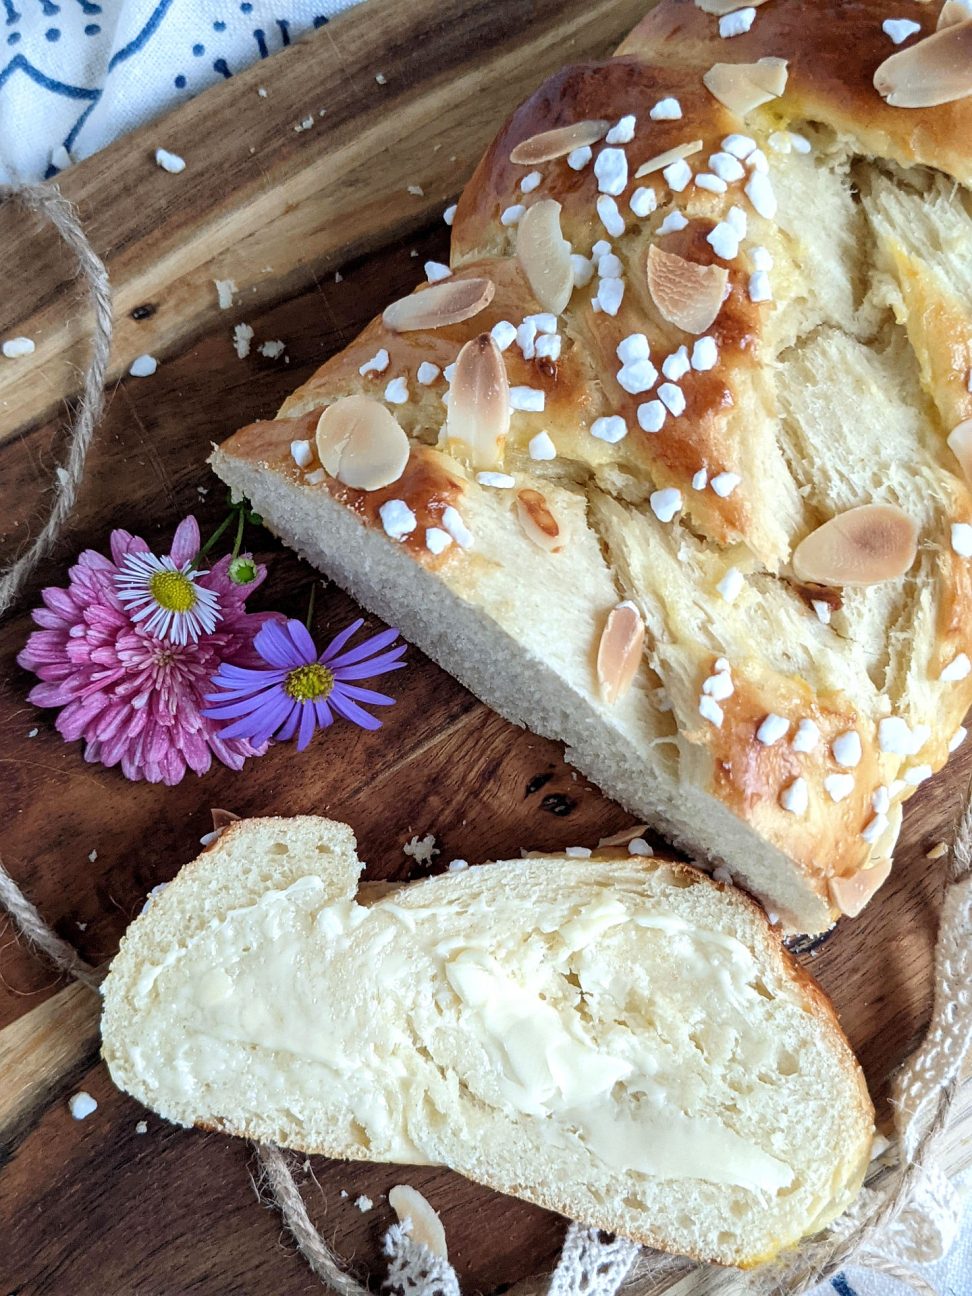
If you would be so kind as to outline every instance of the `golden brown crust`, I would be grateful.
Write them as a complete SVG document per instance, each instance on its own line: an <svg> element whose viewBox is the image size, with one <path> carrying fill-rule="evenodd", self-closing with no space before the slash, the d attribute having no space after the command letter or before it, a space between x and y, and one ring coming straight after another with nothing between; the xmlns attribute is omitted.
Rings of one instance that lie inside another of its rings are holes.
<svg viewBox="0 0 972 1296"><path fill-rule="evenodd" d="M967 184L972 183L972 97L933 108L907 109L889 107L873 87L874 72L896 49L881 25L887 17L897 17L883 0L842 0L808 4L806 0L775 0L759 7L752 29L727 41L719 37L718 18L701 11L693 0L667 0L651 9L618 49L618 55L646 57L663 65L673 64L704 70L716 62L747 63L769 56L787 58L790 73L784 98L772 107L781 122L821 121L859 142L860 152L910 165L918 163L937 168ZM922 28L914 39L934 33L940 5L909 4L906 16Z"/></svg>

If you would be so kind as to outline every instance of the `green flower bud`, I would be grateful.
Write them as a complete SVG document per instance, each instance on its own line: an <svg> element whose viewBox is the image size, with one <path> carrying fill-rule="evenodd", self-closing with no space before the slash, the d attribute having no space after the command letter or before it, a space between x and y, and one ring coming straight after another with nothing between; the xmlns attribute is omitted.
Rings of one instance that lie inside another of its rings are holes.
<svg viewBox="0 0 972 1296"><path fill-rule="evenodd" d="M230 580L236 585L247 585L256 580L258 573L256 563L250 555L240 555L232 560L229 565L228 572Z"/></svg>

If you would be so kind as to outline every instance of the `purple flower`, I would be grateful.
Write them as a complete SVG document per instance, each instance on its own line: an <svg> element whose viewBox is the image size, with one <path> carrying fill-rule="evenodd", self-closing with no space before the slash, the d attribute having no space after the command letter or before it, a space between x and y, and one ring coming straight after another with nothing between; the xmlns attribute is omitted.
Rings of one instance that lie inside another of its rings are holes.
<svg viewBox="0 0 972 1296"><path fill-rule="evenodd" d="M178 784L189 768L200 775L209 770L213 756L236 771L247 757L263 754L265 746L227 737L199 714L203 695L218 668L233 662L235 670L258 662L251 645L257 630L276 614L246 612L245 601L264 579L266 569L254 563L254 579L244 587L230 580L228 555L207 572L191 567L201 543L196 520L189 516L178 525L169 555L157 559L144 540L120 529L111 533L109 558L87 549L70 570L67 588L51 587L42 590L43 606L32 613L37 626L17 660L41 679L29 695L37 706L61 708L55 726L66 741L85 740L85 761L121 768L127 779ZM145 575L149 590L138 610L128 605L128 576L138 570ZM154 615L145 616L154 598Z"/></svg>
<svg viewBox="0 0 972 1296"><path fill-rule="evenodd" d="M243 739L260 746L272 737L282 741L297 737L297 750L305 750L316 728L331 726L335 714L370 731L380 728L382 723L358 704L393 705L394 698L358 686L356 682L402 668L405 643L392 646L399 632L391 628L342 653L344 646L364 623L359 619L339 633L319 656L310 633L300 621L269 622L254 636L253 647L267 667L254 669L223 663L211 681L221 691L207 695L206 701L214 704L201 713L213 721L230 721L220 732L224 739Z"/></svg>

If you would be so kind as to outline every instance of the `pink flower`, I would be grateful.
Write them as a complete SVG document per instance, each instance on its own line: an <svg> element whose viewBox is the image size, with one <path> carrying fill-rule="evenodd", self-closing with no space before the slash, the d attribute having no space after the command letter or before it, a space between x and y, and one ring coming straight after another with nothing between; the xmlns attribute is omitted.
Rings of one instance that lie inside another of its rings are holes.
<svg viewBox="0 0 972 1296"><path fill-rule="evenodd" d="M234 770L242 767L245 757L263 754L267 745L220 737L218 725L201 715L202 701L219 666L225 662L247 667L263 664L251 645L256 631L277 614L245 612L245 599L265 579L265 568L257 566L255 580L242 587L228 576L229 556L191 577L200 591L208 591L206 605L218 609L213 627L201 627L195 640L177 644L152 634L119 599L119 572L130 567L129 555L152 555L144 540L117 529L110 538L111 559L86 549L70 572L68 588L49 587L41 593L45 606L32 613L40 629L31 634L17 661L41 679L29 695L37 706L62 708L55 725L66 741L85 740L85 760L110 767L118 765L128 779L177 784L189 768L201 775L209 769L213 756ZM195 518L188 517L177 528L166 564L183 571L199 551L200 535Z"/></svg>

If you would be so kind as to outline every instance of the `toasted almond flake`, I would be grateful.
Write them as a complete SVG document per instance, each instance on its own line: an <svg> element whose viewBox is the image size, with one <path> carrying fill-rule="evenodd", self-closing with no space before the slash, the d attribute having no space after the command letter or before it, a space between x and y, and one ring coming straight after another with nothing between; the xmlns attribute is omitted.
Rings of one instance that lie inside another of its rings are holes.
<svg viewBox="0 0 972 1296"><path fill-rule="evenodd" d="M565 309L573 290L572 246L562 235L560 219L561 204L553 199L541 199L530 207L520 221L517 228L516 255L535 296L543 309L558 315Z"/></svg>
<svg viewBox="0 0 972 1296"><path fill-rule="evenodd" d="M602 699L610 706L618 700L629 690L641 660L645 631L643 619L636 606L631 601L624 601L611 610L601 634L597 651L596 672Z"/></svg>
<svg viewBox="0 0 972 1296"><path fill-rule="evenodd" d="M703 75L703 83L713 96L732 112L743 118L756 108L783 94L787 81L787 60L768 56L755 63L716 63Z"/></svg>
<svg viewBox="0 0 972 1296"><path fill-rule="evenodd" d="M598 849L623 846L627 846L632 841L642 838L644 833L650 829L648 824L635 824L614 834L601 838L598 843Z"/></svg>
<svg viewBox="0 0 972 1296"><path fill-rule="evenodd" d="M339 400L324 410L318 422L315 437L319 460L328 474L349 487L370 491L392 484L402 476L409 457L409 445L407 436L391 412L380 402L364 395L353 395Z"/></svg>
<svg viewBox="0 0 972 1296"><path fill-rule="evenodd" d="M502 466L504 446L510 423L510 397L505 365L501 351L489 333L484 333L466 343L458 354L452 379L446 425L446 433L449 452L468 463L473 469L488 469Z"/></svg>
<svg viewBox="0 0 972 1296"><path fill-rule="evenodd" d="M647 281L650 294L655 305L664 319L691 334L702 334L712 325L722 306L728 275L726 268L713 265L703 266L662 250L654 244L649 247L647 262Z"/></svg>
<svg viewBox="0 0 972 1296"><path fill-rule="evenodd" d="M940 841L925 852L925 858L932 861L942 858L948 854L949 847L945 841Z"/></svg>
<svg viewBox="0 0 972 1296"><path fill-rule="evenodd" d="M516 145L510 153L510 161L519 165L532 165L564 156L576 149L592 145L602 139L611 125L609 121L596 119L582 121L534 135Z"/></svg>
<svg viewBox="0 0 972 1296"><path fill-rule="evenodd" d="M830 878L828 884L831 900L837 909L845 916L854 917L860 913L868 902L886 880L891 870L891 859L884 859L879 861L871 867L845 877Z"/></svg>
<svg viewBox="0 0 972 1296"><path fill-rule="evenodd" d="M408 1220L412 1223L410 1237L413 1242L425 1247L433 1254L447 1261L448 1253L445 1232L440 1217L423 1195L409 1185L397 1185L388 1192L389 1204L395 1212L401 1224Z"/></svg>
<svg viewBox="0 0 972 1296"><path fill-rule="evenodd" d="M389 305L383 313L382 320L387 328L400 332L439 328L464 321L476 315L491 302L495 293L495 283L487 278L457 279L453 278L420 290Z"/></svg>
<svg viewBox="0 0 972 1296"><path fill-rule="evenodd" d="M938 30L966 21L972 16L972 4L967 0L945 0L937 21Z"/></svg>
<svg viewBox="0 0 972 1296"><path fill-rule="evenodd" d="M957 459L967 481L972 483L972 419L968 419L959 423L950 433L947 439L947 444Z"/></svg>
<svg viewBox="0 0 972 1296"><path fill-rule="evenodd" d="M705 13L716 16L721 17L747 7L757 7L767 0L695 0L696 7Z"/></svg>
<svg viewBox="0 0 972 1296"><path fill-rule="evenodd" d="M905 108L925 108L956 101L972 95L972 19L967 17L964 21L954 22L888 57L875 71L873 85L890 106Z"/></svg>
<svg viewBox="0 0 972 1296"><path fill-rule="evenodd" d="M816 529L797 546L792 558L794 574L802 581L829 586L867 586L900 576L910 568L915 559L917 540L917 527L913 520L898 507L887 504L872 504L853 508L836 516Z"/></svg>
<svg viewBox="0 0 972 1296"><path fill-rule="evenodd" d="M673 163L702 151L704 143L700 140L695 140L671 148L645 161L634 173L634 178L640 178L664 169Z"/></svg>
<svg viewBox="0 0 972 1296"><path fill-rule="evenodd" d="M557 553L563 548L564 538L562 531L544 496L537 490L529 488L518 492L515 505L518 521L525 534L536 546L549 552Z"/></svg>

